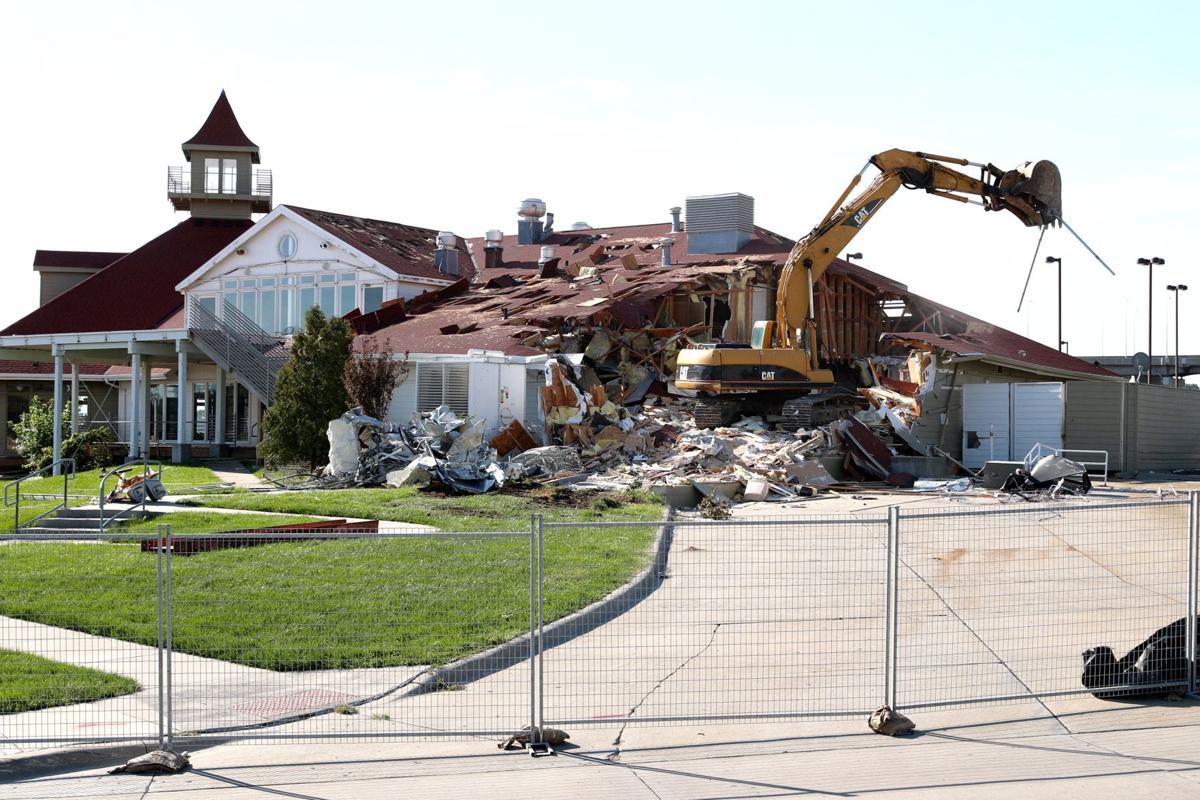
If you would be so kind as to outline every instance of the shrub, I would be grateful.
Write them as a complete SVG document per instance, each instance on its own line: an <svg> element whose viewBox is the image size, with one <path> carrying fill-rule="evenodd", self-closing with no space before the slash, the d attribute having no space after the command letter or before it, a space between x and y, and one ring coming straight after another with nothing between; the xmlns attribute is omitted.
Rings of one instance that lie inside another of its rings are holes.
<svg viewBox="0 0 1200 800"><path fill-rule="evenodd" d="M306 313L304 330L294 335L290 349L290 359L278 373L273 400L263 419L264 441L260 451L270 466L301 461L313 469L326 462L328 454L327 424L348 410L349 401L344 382L344 370L349 357L352 334L349 324L341 318L327 318L319 307L313 307Z"/></svg>

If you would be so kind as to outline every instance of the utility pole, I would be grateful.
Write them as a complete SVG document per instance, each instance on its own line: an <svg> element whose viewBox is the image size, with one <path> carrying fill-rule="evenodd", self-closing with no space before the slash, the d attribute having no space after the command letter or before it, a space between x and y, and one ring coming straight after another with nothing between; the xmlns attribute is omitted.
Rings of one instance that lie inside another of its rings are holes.
<svg viewBox="0 0 1200 800"><path fill-rule="evenodd" d="M1149 267L1148 315L1148 332L1147 353L1150 362L1147 371L1147 383L1151 384L1153 380L1153 362L1152 347L1153 325L1152 315L1153 305L1153 266L1165 264L1165 259L1155 256L1150 258L1138 258L1136 263Z"/></svg>
<svg viewBox="0 0 1200 800"><path fill-rule="evenodd" d="M1179 284L1177 285L1168 285L1167 289L1174 293L1175 301L1175 345L1174 368L1174 384L1175 388L1179 388L1180 384L1180 367L1179 344L1179 299L1180 293L1188 289L1187 285Z"/></svg>
<svg viewBox="0 0 1200 800"><path fill-rule="evenodd" d="M1058 324L1057 345L1059 352L1063 351L1064 344L1062 326L1062 303L1063 299L1062 284L1062 259L1058 257L1046 256L1045 263L1057 263L1058 291Z"/></svg>

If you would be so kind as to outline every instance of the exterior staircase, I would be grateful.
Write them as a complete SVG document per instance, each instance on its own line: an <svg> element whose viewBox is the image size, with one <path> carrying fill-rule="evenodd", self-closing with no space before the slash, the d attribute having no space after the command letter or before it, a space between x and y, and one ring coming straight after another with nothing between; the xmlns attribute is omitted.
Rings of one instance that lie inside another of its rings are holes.
<svg viewBox="0 0 1200 800"><path fill-rule="evenodd" d="M200 304L196 297L188 297L188 320L190 339L204 354L241 384L253 392L268 405L272 402L276 375L287 359L287 353L282 340L267 334L254 322L229 303L224 303L220 318Z"/></svg>
<svg viewBox="0 0 1200 800"><path fill-rule="evenodd" d="M39 520L35 527L23 527L18 531L23 535L84 533L93 534L98 533L102 527L102 521L107 524L120 514L122 519L139 519L149 516L137 508L132 510L126 505L110 505L105 508L102 519L100 508L74 508L60 509L54 516Z"/></svg>

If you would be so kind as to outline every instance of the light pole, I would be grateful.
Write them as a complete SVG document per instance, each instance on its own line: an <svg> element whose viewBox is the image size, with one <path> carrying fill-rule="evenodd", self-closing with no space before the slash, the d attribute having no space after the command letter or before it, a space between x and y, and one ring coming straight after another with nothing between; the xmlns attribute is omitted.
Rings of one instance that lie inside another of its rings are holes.
<svg viewBox="0 0 1200 800"><path fill-rule="evenodd" d="M1177 285L1168 285L1167 289L1174 293L1175 301L1175 346L1174 369L1174 386L1179 389L1180 381L1179 335L1179 297L1180 293L1188 289L1187 285L1179 284Z"/></svg>
<svg viewBox="0 0 1200 800"><path fill-rule="evenodd" d="M849 263L854 259L862 260L863 255L860 251L855 253L847 253L845 256L845 260Z"/></svg>
<svg viewBox="0 0 1200 800"><path fill-rule="evenodd" d="M1057 263L1058 279L1058 333L1057 337L1058 341L1057 346L1061 353L1064 343L1062 332L1062 259L1059 257L1047 256L1044 263Z"/></svg>
<svg viewBox="0 0 1200 800"><path fill-rule="evenodd" d="M1136 263L1149 267L1148 317L1148 332L1147 353L1150 363L1147 369L1147 384L1153 383L1153 364L1152 347L1153 325L1152 315L1153 303L1153 266L1165 264L1165 260L1159 257L1138 258Z"/></svg>

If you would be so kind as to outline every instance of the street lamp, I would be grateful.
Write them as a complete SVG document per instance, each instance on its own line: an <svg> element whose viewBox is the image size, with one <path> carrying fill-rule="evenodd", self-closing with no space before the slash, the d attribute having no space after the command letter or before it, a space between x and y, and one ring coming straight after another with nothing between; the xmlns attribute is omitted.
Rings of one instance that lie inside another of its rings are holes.
<svg viewBox="0 0 1200 800"><path fill-rule="evenodd" d="M852 259L857 259L862 260L863 255L860 251L855 253L847 253L844 257L848 264Z"/></svg>
<svg viewBox="0 0 1200 800"><path fill-rule="evenodd" d="M1180 384L1180 368L1179 345L1179 297L1180 293L1188 289L1187 285L1179 284L1177 285L1168 285L1167 289L1174 293L1175 301L1175 337L1174 384L1177 389Z"/></svg>
<svg viewBox="0 0 1200 800"><path fill-rule="evenodd" d="M1149 267L1148 317L1148 333L1147 354L1149 357L1150 363L1147 369L1147 384L1152 383L1153 364L1152 357L1152 347L1153 325L1152 315L1153 303L1153 267L1156 265L1161 265L1165 264L1165 260L1159 257L1153 257L1149 258L1138 258L1136 263Z"/></svg>
<svg viewBox="0 0 1200 800"><path fill-rule="evenodd" d="M1044 263L1057 263L1058 279L1058 343L1057 345L1060 353L1063 349L1064 342L1062 334L1062 261L1060 257L1047 256Z"/></svg>

